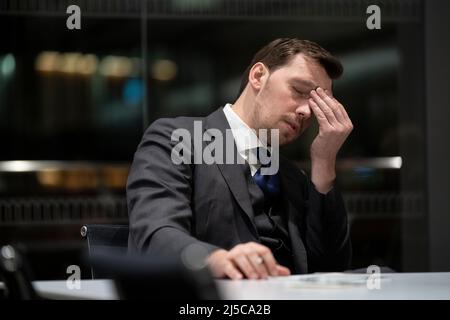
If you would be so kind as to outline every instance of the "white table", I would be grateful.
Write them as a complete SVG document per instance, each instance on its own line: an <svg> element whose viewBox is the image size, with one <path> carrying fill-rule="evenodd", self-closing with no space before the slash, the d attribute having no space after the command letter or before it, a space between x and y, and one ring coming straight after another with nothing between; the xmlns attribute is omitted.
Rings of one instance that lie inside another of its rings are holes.
<svg viewBox="0 0 450 320"><path fill-rule="evenodd" d="M297 275L280 278L272 278L265 280L242 280L238 281L220 280L216 281L219 291L224 299L275 300L373 300L384 299L388 300L407 299L450 299L450 272L444 273L403 273L381 274L380 289L368 289L364 275L358 274L339 274L339 283L336 283L336 274L330 274L314 275ZM109 280L82 280L80 289L68 289L65 281L37 281L32 284L41 296L52 299L118 299L117 293L113 281Z"/></svg>
<svg viewBox="0 0 450 320"><path fill-rule="evenodd" d="M118 299L117 291L113 281L111 280L81 280L80 289L69 289L65 281L61 281L36 281L32 283L37 293L42 297L50 299L78 299L101 300L113 300Z"/></svg>

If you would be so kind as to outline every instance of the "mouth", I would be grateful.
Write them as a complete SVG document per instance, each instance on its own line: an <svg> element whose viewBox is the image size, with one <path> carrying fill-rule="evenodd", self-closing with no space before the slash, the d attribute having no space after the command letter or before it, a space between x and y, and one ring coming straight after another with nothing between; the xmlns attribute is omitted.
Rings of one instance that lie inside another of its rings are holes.
<svg viewBox="0 0 450 320"><path fill-rule="evenodd" d="M298 124L291 121L285 121L290 129L295 133L297 133L299 129L299 125Z"/></svg>

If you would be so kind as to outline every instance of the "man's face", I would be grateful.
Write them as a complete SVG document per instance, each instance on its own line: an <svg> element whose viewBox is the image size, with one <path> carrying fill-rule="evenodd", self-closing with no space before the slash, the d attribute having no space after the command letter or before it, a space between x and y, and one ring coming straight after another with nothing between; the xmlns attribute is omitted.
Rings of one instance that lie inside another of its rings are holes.
<svg viewBox="0 0 450 320"><path fill-rule="evenodd" d="M319 86L331 94L331 88L332 82L325 70L320 64L302 54L297 54L289 63L277 69L271 71L265 82L261 84L261 88L255 98L255 112L253 122L257 129L267 128L268 129L279 129L279 141L280 145L286 144L292 142L306 129L310 126L313 115L308 102L311 90L315 89Z"/></svg>

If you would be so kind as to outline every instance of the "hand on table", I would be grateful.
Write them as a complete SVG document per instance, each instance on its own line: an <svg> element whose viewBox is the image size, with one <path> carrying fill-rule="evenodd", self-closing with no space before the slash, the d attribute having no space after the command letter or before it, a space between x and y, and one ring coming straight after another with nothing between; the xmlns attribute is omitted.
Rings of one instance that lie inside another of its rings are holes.
<svg viewBox="0 0 450 320"><path fill-rule="evenodd" d="M290 275L289 269L280 265L276 262L270 249L258 243L252 242L237 245L228 251L223 249L216 250L207 258L207 262L214 276L220 278L241 279L245 278L252 279L264 279L270 276L286 276Z"/></svg>

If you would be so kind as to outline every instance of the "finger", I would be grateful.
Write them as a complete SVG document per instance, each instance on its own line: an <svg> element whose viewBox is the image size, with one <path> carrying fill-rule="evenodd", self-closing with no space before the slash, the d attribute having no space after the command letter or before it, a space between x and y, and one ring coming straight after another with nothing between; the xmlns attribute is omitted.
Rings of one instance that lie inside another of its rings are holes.
<svg viewBox="0 0 450 320"><path fill-rule="evenodd" d="M239 280L243 278L243 276L241 272L235 267L231 261L229 261L225 266L224 271L225 275L229 278L235 280Z"/></svg>
<svg viewBox="0 0 450 320"><path fill-rule="evenodd" d="M335 104L339 109L340 113L347 119L349 119L349 117L343 105L333 96L326 90L325 91L325 92L329 97Z"/></svg>
<svg viewBox="0 0 450 320"><path fill-rule="evenodd" d="M283 266L279 265L276 266L276 267L278 271L278 275L281 276L289 276L291 273L289 269Z"/></svg>
<svg viewBox="0 0 450 320"><path fill-rule="evenodd" d="M245 275L247 278L252 279L256 279L258 278L258 274L245 254L240 254L233 259L233 261Z"/></svg>
<svg viewBox="0 0 450 320"><path fill-rule="evenodd" d="M276 268L277 263L270 249L265 246L259 244L255 244L255 248L260 257L262 258L265 265L270 275L275 276L279 273Z"/></svg>
<svg viewBox="0 0 450 320"><path fill-rule="evenodd" d="M332 127L322 110L312 98L308 100L312 111L313 111L315 115L319 125L319 127Z"/></svg>
<svg viewBox="0 0 450 320"><path fill-rule="evenodd" d="M337 120L333 110L332 109L322 98L316 91L317 90L312 90L311 92L311 96L315 102L319 107L322 111L328 121L333 127L337 127L338 125L338 120Z"/></svg>
<svg viewBox="0 0 450 320"><path fill-rule="evenodd" d="M329 94L327 90L324 90L320 88L317 90L319 95L328 105L331 108L335 115L337 120L342 124L346 123L346 118L342 112L341 108L342 106L336 99Z"/></svg>
<svg viewBox="0 0 450 320"><path fill-rule="evenodd" d="M249 255L249 259L252 264L254 268L258 273L260 278L266 279L268 277L269 273L268 268L267 270L266 266L264 262L264 259L257 254L255 253Z"/></svg>

